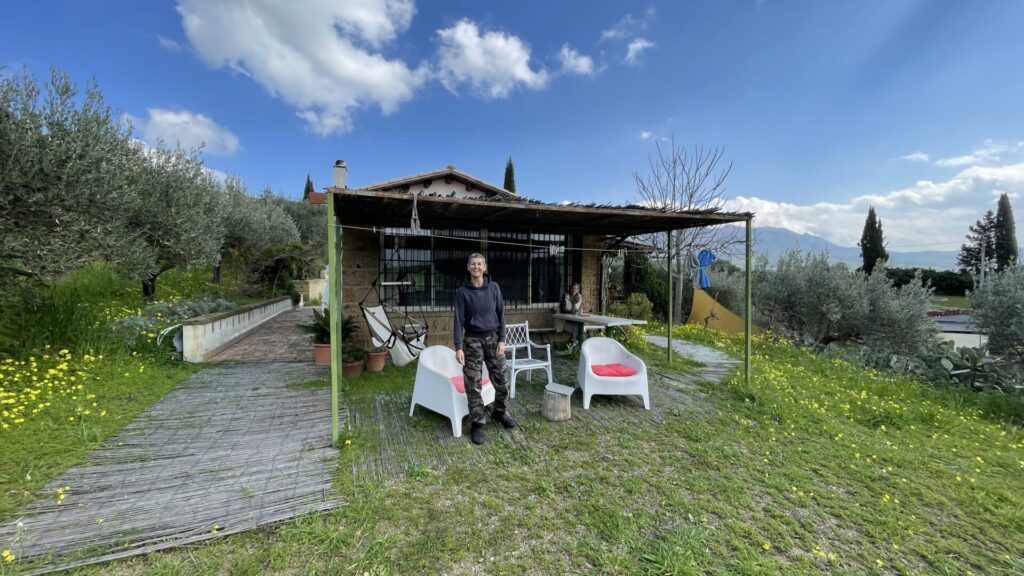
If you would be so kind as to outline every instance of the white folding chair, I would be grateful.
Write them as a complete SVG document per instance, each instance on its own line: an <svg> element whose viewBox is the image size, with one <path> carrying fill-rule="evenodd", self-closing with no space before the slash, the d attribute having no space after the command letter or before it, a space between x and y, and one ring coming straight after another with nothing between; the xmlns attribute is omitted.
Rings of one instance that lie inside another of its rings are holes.
<svg viewBox="0 0 1024 576"><path fill-rule="evenodd" d="M529 323L525 322L518 324L506 324L505 347L506 354L512 353L507 365L510 372L509 396L515 398L516 376L521 372L526 372L529 379L532 370L545 370L547 374L547 384L553 383L550 344L540 345L531 341L529 337ZM546 360L533 357L533 348L544 349Z"/></svg>

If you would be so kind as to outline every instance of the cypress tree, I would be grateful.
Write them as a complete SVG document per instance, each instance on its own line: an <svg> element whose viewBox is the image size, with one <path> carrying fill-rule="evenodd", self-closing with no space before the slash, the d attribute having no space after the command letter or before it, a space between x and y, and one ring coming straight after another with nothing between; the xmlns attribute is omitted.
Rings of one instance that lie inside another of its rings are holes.
<svg viewBox="0 0 1024 576"><path fill-rule="evenodd" d="M510 155L505 168L503 188L508 191L514 193L516 192L514 166Z"/></svg>
<svg viewBox="0 0 1024 576"><path fill-rule="evenodd" d="M999 197L995 221L995 226L993 238L994 242L994 248L995 270L999 272L1011 267L1020 260L1013 215L1008 196L1004 193Z"/></svg>
<svg viewBox="0 0 1024 576"><path fill-rule="evenodd" d="M304 201L307 201L310 193L315 191L313 184L309 175L307 173L307 178L306 180L303 198Z"/></svg>
<svg viewBox="0 0 1024 576"><path fill-rule="evenodd" d="M869 211L865 223L860 242L857 244L861 249L861 254L863 261L862 270L870 275L879 261L887 261L888 255L884 246L884 237L881 222L877 217L873 207L869 207Z"/></svg>
<svg viewBox="0 0 1024 576"><path fill-rule="evenodd" d="M984 246L985 261L993 261L995 253L995 240L996 218L992 211L988 210L982 219L978 220L975 225L969 227L969 232L966 237L968 242L961 246L961 251L956 259L961 271L973 274L979 274L982 266L982 246Z"/></svg>

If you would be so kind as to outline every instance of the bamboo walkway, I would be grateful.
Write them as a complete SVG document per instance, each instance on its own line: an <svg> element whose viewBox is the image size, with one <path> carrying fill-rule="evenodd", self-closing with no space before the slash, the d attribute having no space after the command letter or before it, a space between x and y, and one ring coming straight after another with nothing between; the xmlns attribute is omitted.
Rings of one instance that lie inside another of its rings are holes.
<svg viewBox="0 0 1024 576"><path fill-rule="evenodd" d="M44 487L35 503L19 518L0 526L0 547L12 550L22 562L30 561L29 574L42 573L131 556L239 532L306 513L326 510L342 504L332 491L337 452L330 446L330 387L307 385L312 381L326 381L330 371L307 363L249 363L222 364L199 372L146 411L82 463ZM55 493L67 485L66 498L58 503Z"/></svg>
<svg viewBox="0 0 1024 576"><path fill-rule="evenodd" d="M516 398L509 400L509 411L523 426L509 431L489 423L486 429L487 443L474 448L468 440L468 426L464 427L464 437L453 438L449 419L418 406L410 419L411 384L408 392L360 397L348 396L349 425L358 432L369 433L377 438L379 448L362 454L352 465L352 474L357 481L376 481L398 478L421 469L442 470L454 464L472 463L492 451L507 451L529 453L543 457L547 446L560 446L583 433L595 437L621 433L657 434L661 422L669 415L685 415L697 419L704 413L707 403L698 382L721 382L733 373L738 363L728 356L706 347L676 340L674 347L679 353L702 361L706 365L693 373L649 371L651 410L645 410L639 396L594 396L589 410L583 410L581 395L577 392L571 398L572 419L562 422L548 422L539 414L546 377L538 370L530 383L523 374L517 379ZM575 385L576 361L556 356L554 360L554 381L570 385ZM541 436L550 441L538 442L530 440Z"/></svg>

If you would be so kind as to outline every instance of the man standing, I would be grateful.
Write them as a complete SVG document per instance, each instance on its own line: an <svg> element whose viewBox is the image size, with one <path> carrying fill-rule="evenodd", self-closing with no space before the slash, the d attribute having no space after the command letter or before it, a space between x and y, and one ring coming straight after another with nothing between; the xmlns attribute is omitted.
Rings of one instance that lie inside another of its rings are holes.
<svg viewBox="0 0 1024 576"><path fill-rule="evenodd" d="M485 362L495 391L492 420L507 428L513 428L518 425L506 412L506 400L508 396L508 385L504 351L505 325L503 314L503 299L498 285L490 280L487 270L486 260L482 254L476 253L469 256L467 267L469 276L457 290L454 303L455 313L453 330L457 361L463 365L465 387L471 419L471 439L474 444L482 444L484 440L483 426L485 422L485 413L481 392L481 379Z"/></svg>

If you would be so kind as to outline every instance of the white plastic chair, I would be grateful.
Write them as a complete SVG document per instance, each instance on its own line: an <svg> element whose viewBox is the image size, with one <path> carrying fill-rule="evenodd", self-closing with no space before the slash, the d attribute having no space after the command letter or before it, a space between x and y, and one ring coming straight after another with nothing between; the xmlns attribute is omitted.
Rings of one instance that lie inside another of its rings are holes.
<svg viewBox="0 0 1024 576"><path fill-rule="evenodd" d="M591 397L595 395L638 395L642 397L645 409L650 410L649 390L646 366L642 360L631 353L616 340L605 337L593 337L584 341L581 350L576 383L582 392L584 409L589 409ZM610 365L620 365L634 370L635 374L627 376L600 376L594 370L594 366L607 366Z"/></svg>
<svg viewBox="0 0 1024 576"><path fill-rule="evenodd" d="M462 437L462 421L469 413L468 400L465 392L458 392L453 378L463 378L463 367L456 360L455 351L445 346L435 345L425 349L420 353L409 416L414 414L415 407L418 405L450 418L454 437ZM483 372L484 385L481 390L484 406L493 403L495 396L494 386L490 384L485 366Z"/></svg>
<svg viewBox="0 0 1024 576"><path fill-rule="evenodd" d="M540 345L531 341L529 337L529 322L525 322L518 324L506 324L505 347L506 354L511 353L511 358L507 364L510 374L509 394L510 398L515 398L515 384L518 373L526 371L528 379L532 370L545 370L547 374L547 384L553 383L550 344ZM546 354L546 360L533 357L533 348L543 349Z"/></svg>

